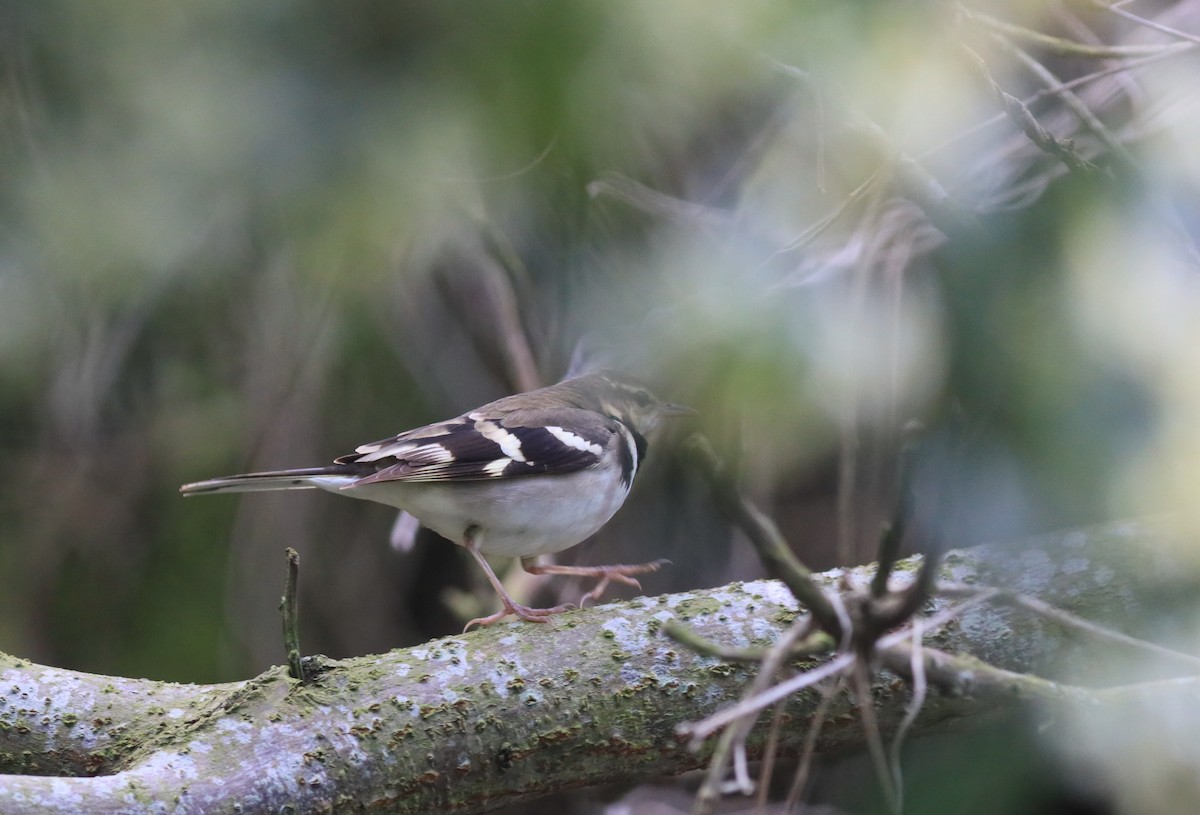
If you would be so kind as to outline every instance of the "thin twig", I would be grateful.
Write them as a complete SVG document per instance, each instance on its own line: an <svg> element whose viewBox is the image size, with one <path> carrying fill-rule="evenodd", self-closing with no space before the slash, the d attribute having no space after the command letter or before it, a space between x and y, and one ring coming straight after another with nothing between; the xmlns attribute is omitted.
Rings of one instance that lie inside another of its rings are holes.
<svg viewBox="0 0 1200 815"><path fill-rule="evenodd" d="M854 631L852 619L841 594L834 592L829 595L830 603L837 615L842 632L838 647L838 652L848 652L853 642Z"/></svg>
<svg viewBox="0 0 1200 815"><path fill-rule="evenodd" d="M667 620L660 630L666 636L693 651L702 655L718 658L724 661L746 663L759 663L766 655L766 648L741 648L724 646L713 643L699 635L690 628L674 620Z"/></svg>
<svg viewBox="0 0 1200 815"><path fill-rule="evenodd" d="M504 274L494 274L489 287L493 296L498 338L494 335L491 340L501 348L509 382L519 391L533 390L545 384L539 373L530 335L531 326L523 319L519 305L532 299L531 292L535 289L530 271L506 234L490 221L481 218L478 222L490 256L496 260ZM491 264L481 264L481 273L492 273Z"/></svg>
<svg viewBox="0 0 1200 815"><path fill-rule="evenodd" d="M999 601L1027 610L1063 626L1112 643L1142 650L1160 657L1187 664L1191 668L1200 667L1200 657L1163 646L1146 640L1133 637L1076 616L1034 597L992 587L951 583L939 583L936 590L940 594L952 597L972 597L986 594L989 600Z"/></svg>
<svg viewBox="0 0 1200 815"><path fill-rule="evenodd" d="M283 637L284 648L289 668L289 676L302 682L305 678L299 643L298 624L298 603L297 593L299 556L295 549L288 547L285 552L287 559L287 574L284 593L280 602L280 610L282 615Z"/></svg>
<svg viewBox="0 0 1200 815"><path fill-rule="evenodd" d="M885 176L881 170L876 170L855 188L849 192L835 208L803 230L799 235L769 255L764 264L783 254L799 250L807 246L848 211L850 207L877 184Z"/></svg>
<svg viewBox="0 0 1200 815"><path fill-rule="evenodd" d="M693 808L693 815L710 815L723 790L722 780L725 775L734 746L735 734L731 727L720 734L713 752L705 779L697 791Z"/></svg>
<svg viewBox="0 0 1200 815"><path fill-rule="evenodd" d="M1053 36L1004 21L981 12L968 10L960 4L959 9L965 18L972 20L1002 34L1036 44L1041 48L1058 55L1102 59L1138 57L1163 53L1193 47L1185 43L1172 43L1164 45L1101 45L1089 44Z"/></svg>
<svg viewBox="0 0 1200 815"><path fill-rule="evenodd" d="M931 223L948 235L961 234L970 237L981 237L981 227L975 215L953 199L936 177L913 157L901 150L883 128L861 111L850 106L847 102L851 94L826 94L825 98L839 105L848 122L873 141L877 149L891 166L898 190L922 210ZM811 83L809 73L795 66L769 59L771 65L786 75Z"/></svg>
<svg viewBox="0 0 1200 815"><path fill-rule="evenodd" d="M765 745L755 801L755 805L759 812L765 810L770 786L773 775L780 739L784 717L785 706L782 701L775 705Z"/></svg>
<svg viewBox="0 0 1200 815"><path fill-rule="evenodd" d="M742 648L721 646L698 635L691 629L675 620L667 620L660 629L663 635L700 654L731 662L754 664L761 663L769 652L769 648ZM834 650L835 644L826 632L814 630L792 645L787 656L791 660L823 654Z"/></svg>
<svg viewBox="0 0 1200 815"><path fill-rule="evenodd" d="M1196 44L1200 44L1200 37L1189 33L1140 16L1124 10L1102 0L1092 0L1092 5L1109 11L1139 25L1147 27L1164 34Z"/></svg>
<svg viewBox="0 0 1200 815"><path fill-rule="evenodd" d="M841 624L828 598L813 580L812 573L793 553L774 522L740 494L708 440L700 434L693 434L686 446L711 484L715 496L723 512L747 537L755 548L769 574L782 580L799 602L807 608L820 628L836 638L842 635Z"/></svg>
<svg viewBox="0 0 1200 815"><path fill-rule="evenodd" d="M646 213L660 217L672 223L692 227L715 228L722 231L733 225L734 219L729 211L714 207L710 207L673 197L617 173L611 172L587 184L586 191L591 198L607 195L629 204Z"/></svg>
<svg viewBox="0 0 1200 815"><path fill-rule="evenodd" d="M1128 61L1121 65L1111 66L1083 75L1062 83L1061 89L1043 89L1021 99L1022 104L1028 107L1032 107L1043 100L1055 95L1062 89L1072 89L1117 74L1131 72L1160 62L1192 49L1189 48L1166 52ZM959 132L940 143L918 154L917 158L925 160L964 140L980 133L1008 119L1006 113L999 113L971 127Z"/></svg>
<svg viewBox="0 0 1200 815"><path fill-rule="evenodd" d="M1083 100L1072 91L1064 87L1062 81L1040 62L1023 50L1013 45L997 35L996 39L1005 50L1029 68L1050 90L1054 90L1060 99L1103 144L1124 170L1136 179L1142 180L1144 174L1132 152L1125 146L1091 110ZM1180 220L1176 208L1144 184L1150 199L1150 206L1161 214L1168 228L1192 261L1193 265L1200 267L1200 252L1191 233Z"/></svg>
<svg viewBox="0 0 1200 815"><path fill-rule="evenodd" d="M924 706L927 693L927 682L924 669L923 653L923 631L920 619L913 619L911 649L911 678L912 696L894 736L889 753L889 758L893 781L898 803L898 812L903 810L904 790L903 775L901 761L901 751L905 738Z"/></svg>
<svg viewBox="0 0 1200 815"><path fill-rule="evenodd" d="M1120 143L1104 124L1074 92L1063 87L1062 81L1040 62L1024 50L1010 43L1000 36L994 38L1004 50L1028 68L1049 90L1053 90L1055 94L1104 145L1117 158L1123 163L1131 167L1136 166L1136 161L1126 147Z"/></svg>
<svg viewBox="0 0 1200 815"><path fill-rule="evenodd" d="M681 724L677 729L681 734L691 736L691 747L696 750L709 735L744 716L753 714L798 691L816 684L829 677L840 674L853 665L855 658L853 654L840 654L825 664L773 686L754 698L747 698L698 722Z"/></svg>
<svg viewBox="0 0 1200 815"><path fill-rule="evenodd" d="M867 660L863 654L855 662L851 674L854 695L857 699L858 706L869 756L878 778L888 809L894 813L899 813L898 806L899 802L891 777L885 749L874 706L874 698L871 692L871 679Z"/></svg>
<svg viewBox="0 0 1200 815"><path fill-rule="evenodd" d="M877 566L870 585L870 592L873 597L882 597L886 593L891 573L899 557L899 553L915 507L915 501L913 477L916 447L913 430L907 427L904 431L905 439L901 447L897 479L897 495L894 510L881 538L877 558Z"/></svg>
<svg viewBox="0 0 1200 815"><path fill-rule="evenodd" d="M796 775L785 802L785 811L790 811L802 795L811 772L811 767L816 754L816 745L833 700L842 683L841 680L827 684L821 688L821 698L812 718L804 740Z"/></svg>
<svg viewBox="0 0 1200 815"><path fill-rule="evenodd" d="M756 713L793 693L816 684L828 677L840 674L852 665L856 657L850 653L840 653L823 665L784 681L753 697L748 697L698 722L681 724L677 731L692 737L691 747L696 750L706 737L743 716ZM992 600L1001 592L997 589L986 589L977 594L924 620L924 633L931 633L971 608ZM912 636L910 629L891 633L879 639L875 650L883 650L899 646Z"/></svg>
<svg viewBox="0 0 1200 815"><path fill-rule="evenodd" d="M859 397L851 388L838 417L839 450L835 499L836 525L836 550L839 565L849 567L860 562L854 550L858 538L856 509L859 492L859 480L858 476L861 441L859 414ZM865 247L855 262L847 302L852 331L858 328L857 324L864 312L869 283L884 240L878 226L885 191L880 187L876 187L869 198L859 227L866 235Z"/></svg>
<svg viewBox="0 0 1200 815"><path fill-rule="evenodd" d="M1069 142L1059 139L1048 131L1034 116L1026 105L1014 96L1006 92L993 77L984 59L976 52L961 42L960 48L966 56L969 62L992 92L1001 108L1034 145L1046 153L1058 159L1071 170L1078 173L1089 173L1097 169L1079 154Z"/></svg>
<svg viewBox="0 0 1200 815"><path fill-rule="evenodd" d="M995 699L1003 701L1076 702L1095 703L1100 692L1078 686L1059 683L1029 674L1005 670L985 663L973 657L950 654L934 648L923 647L920 653L923 669L930 682L935 685L946 695L955 697L972 696L981 699ZM913 650L910 643L895 643L878 649L877 654L882 667L909 681L913 681L912 668Z"/></svg>
<svg viewBox="0 0 1200 815"><path fill-rule="evenodd" d="M872 637L895 628L912 619L928 600L932 596L937 576L940 571L943 553L941 547L934 546L924 556L924 560L913 581L905 590L884 597L871 603L868 607L870 617L865 621L870 623L871 629L861 632L859 636Z"/></svg>
<svg viewBox="0 0 1200 815"><path fill-rule="evenodd" d="M735 782L728 791L737 791L747 795L754 790L745 766L745 748L746 740L757 719L758 710L737 720L723 732L715 748L705 780L698 794L696 810L698 815L706 810L711 801L715 800L719 791L727 791L727 786L723 784L731 755L735 762ZM784 663L789 658L793 646L811 633L814 626L811 616L794 622L767 652L754 679L745 693L746 699L758 695L769 686Z"/></svg>
<svg viewBox="0 0 1200 815"><path fill-rule="evenodd" d="M733 753L734 761L734 779L722 790L726 792L738 792L745 796L754 791L754 783L749 774L748 762L744 738L736 738L734 745Z"/></svg>

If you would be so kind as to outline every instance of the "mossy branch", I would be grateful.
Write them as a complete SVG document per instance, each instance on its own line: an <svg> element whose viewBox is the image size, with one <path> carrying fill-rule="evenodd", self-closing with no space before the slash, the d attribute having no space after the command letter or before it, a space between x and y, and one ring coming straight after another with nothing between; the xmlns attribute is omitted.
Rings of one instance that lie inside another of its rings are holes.
<svg viewBox="0 0 1200 815"><path fill-rule="evenodd" d="M478 812L567 788L675 774L706 765L708 748L693 753L676 727L737 703L753 673L748 666L697 653L662 634L674 622L730 655L768 647L803 614L782 583L763 581L603 606L559 615L546 625L504 624L384 654L345 660L307 658L308 681L297 684L279 667L244 682L202 686L98 676L40 666L0 654L0 773L0 798L8 815L90 812L150 812L167 800L185 811L222 812ZM949 553L941 571L943 581L1002 584L1009 590L1071 600L1071 613L1135 625L1139 614L1162 613L1162 574L1183 574L1162 561L1175 550L1156 547L1156 536L1119 531L1058 536L1014 550L1000 547ZM978 666L968 683L929 698L912 732L993 721L1025 700L1072 704L1073 694L1024 673L1047 675L1069 639L1078 635L1048 617L1001 604L981 603L971 610L971 624L947 626L927 638L926 667L936 688L939 675L962 678L964 666ZM821 750L863 747L863 731L844 693L834 699L818 744ZM798 753L821 700L817 693L791 696L776 741L784 754ZM881 732L893 731L909 697L903 679L884 672L871 688ZM866 593L873 571L868 567L810 576L826 592L844 584ZM911 579L919 563L900 560L892 578L898 586ZM761 753L768 727L760 725L746 742L752 758ZM882 658L902 672L901 652L885 651ZM959 600L935 596L929 603L935 612ZM803 670L824 664L820 655L803 660ZM1172 594L1195 603L1195 591Z"/></svg>

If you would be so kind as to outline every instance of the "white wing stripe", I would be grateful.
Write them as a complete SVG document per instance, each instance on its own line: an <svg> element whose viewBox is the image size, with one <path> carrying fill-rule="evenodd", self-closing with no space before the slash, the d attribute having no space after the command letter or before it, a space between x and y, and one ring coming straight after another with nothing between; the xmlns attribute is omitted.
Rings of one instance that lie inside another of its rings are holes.
<svg viewBox="0 0 1200 815"><path fill-rule="evenodd" d="M445 445L438 443L429 443L421 445L416 445L410 442L402 442L383 447L375 451L362 454L358 460L365 462L377 461L385 458L392 457L403 459L419 460L423 463L447 463L454 460L454 455ZM358 451L362 453L362 447Z"/></svg>
<svg viewBox="0 0 1200 815"><path fill-rule="evenodd" d="M519 438L495 422L487 421L480 421L475 424L475 430L487 439L493 442L499 446L503 454L513 460L521 462L526 461Z"/></svg>
<svg viewBox="0 0 1200 815"><path fill-rule="evenodd" d="M561 427L555 426L546 426L545 429L566 446L589 453L599 458L603 451L601 446Z"/></svg>

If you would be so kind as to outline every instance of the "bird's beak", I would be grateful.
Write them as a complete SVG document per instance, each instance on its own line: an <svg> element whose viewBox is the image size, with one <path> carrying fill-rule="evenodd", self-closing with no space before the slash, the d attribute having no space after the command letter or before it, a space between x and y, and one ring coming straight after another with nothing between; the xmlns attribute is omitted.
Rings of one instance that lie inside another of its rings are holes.
<svg viewBox="0 0 1200 815"><path fill-rule="evenodd" d="M660 415L666 418L672 418L698 415L698 411L688 406L670 403L664 403L659 406L658 411Z"/></svg>

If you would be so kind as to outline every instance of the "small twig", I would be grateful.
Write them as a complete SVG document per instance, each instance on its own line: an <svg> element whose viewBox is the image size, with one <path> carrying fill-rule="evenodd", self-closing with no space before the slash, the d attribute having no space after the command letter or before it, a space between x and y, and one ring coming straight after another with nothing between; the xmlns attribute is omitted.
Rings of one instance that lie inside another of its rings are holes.
<svg viewBox="0 0 1200 815"><path fill-rule="evenodd" d="M954 583L938 583L937 593L953 597L976 597L986 593L988 599L1003 602L1029 611L1063 626L1112 643L1142 650L1160 657L1184 663L1193 669L1200 666L1200 657L1127 635L1079 617L1036 598L998 588Z"/></svg>
<svg viewBox="0 0 1200 815"><path fill-rule="evenodd" d="M1134 155L1107 127L1091 110L1083 100L1071 90L1064 87L1062 81L1044 65L1029 54L998 35L993 35L1002 48L1023 64L1058 97L1103 144L1121 167L1135 179L1143 179L1144 173ZM1200 252L1190 232L1181 222L1177 210L1159 195L1150 192L1150 206L1163 216L1168 228L1191 259L1194 266L1200 267ZM1195 47L1188 44L1175 44L1188 48ZM1149 187L1144 183L1139 186Z"/></svg>
<svg viewBox="0 0 1200 815"><path fill-rule="evenodd" d="M849 105L847 101L852 95L826 93L823 98L840 106L848 122L873 141L876 148L889 163L899 192L919 207L933 224L948 235L960 234L974 238L982 237L981 226L976 217L952 198L941 183L913 157L899 148L884 129L859 110ZM812 79L806 70L774 60L767 60L780 72L812 84Z"/></svg>
<svg viewBox="0 0 1200 815"><path fill-rule="evenodd" d="M1057 95L1061 90L1079 87L1116 74L1131 73L1135 70L1155 64L1190 50L1190 46L1187 48L1174 50L1136 59L1131 59L1119 65L1111 66L1083 75L1062 83L1060 88L1040 90L1022 99L1022 103L1028 107L1032 107L1043 100ZM924 160L944 151L954 145L1008 119L1006 113L999 113L969 128L960 131L938 144L918 154L917 158Z"/></svg>
<svg viewBox="0 0 1200 815"><path fill-rule="evenodd" d="M662 218L670 223L691 227L701 227L727 230L734 222L734 218L728 211L683 200L663 193L617 173L611 172L587 184L586 191L591 198L607 195L634 206L639 210Z"/></svg>
<svg viewBox="0 0 1200 815"><path fill-rule="evenodd" d="M758 673L741 701L702 720L678 726L677 732L691 737L689 747L695 751L711 735L721 729L704 781L697 794L694 811L698 815L707 815L722 792L750 793L754 788L746 764L746 741L762 710L776 705L767 747L777 736L784 699L831 676L851 677L870 753L889 809L899 814L902 804L898 754L904 735L918 715L925 697L924 664L919 641L904 648L902 642L922 638L927 630L934 630L971 607L992 598L996 592L984 591L924 622L915 619L911 629L855 642L851 636L850 619L839 594L829 597L844 636L843 651L821 667L788 677L778 684L770 685L798 643L812 636L814 624L812 617L796 622L763 657ZM897 673L914 677L914 694L890 752L886 750L877 718L874 713L870 679L872 653L882 652L894 663L899 651L918 655L911 658L908 670ZM716 652L711 645L681 626L668 624L663 632L683 643ZM759 783L760 801L772 768L773 756L769 756ZM933 574L939 561L936 556L927 559L923 567ZM792 791L797 795L805 782L797 780ZM740 649L736 657L748 656L748 649ZM734 779L724 782L732 765ZM817 728L822 714L813 724ZM821 707L829 707L824 698Z"/></svg>
<svg viewBox="0 0 1200 815"><path fill-rule="evenodd" d="M482 218L477 218L477 227L486 240L481 246L469 245L447 252L439 266L444 270L435 278L439 288L451 302L471 301L472 319L463 322L470 341L481 358L499 369L507 386L515 391L532 390L544 384L538 371L527 326L518 305L528 287L528 273L500 230ZM471 270L465 274L459 271L459 266Z"/></svg>
<svg viewBox="0 0 1200 815"><path fill-rule="evenodd" d="M720 646L698 635L691 629L675 620L667 620L660 629L663 635L700 654L731 662L754 664L761 663L770 651L766 648L741 648ZM791 646L787 656L791 659L796 659L824 654L834 650L835 644L827 634L821 631L813 631Z"/></svg>
<svg viewBox="0 0 1200 815"><path fill-rule="evenodd" d="M716 802L724 790L721 782L725 775L734 745L735 732L730 728L721 733L714 748L705 779L697 791L693 808L693 815L710 815Z"/></svg>
<svg viewBox="0 0 1200 815"><path fill-rule="evenodd" d="M723 791L735 791L748 796L754 789L754 783L749 774L748 761L744 738L736 738L734 745L733 753L734 761L734 778Z"/></svg>
<svg viewBox="0 0 1200 815"><path fill-rule="evenodd" d="M911 658L910 662L912 674L911 678L912 696L906 708L905 714L896 730L889 753L889 759L893 782L898 802L898 811L903 811L904 787L901 760L901 751L904 740L924 706L927 692L927 684L922 656L923 648L923 635L922 624L919 619L913 619Z"/></svg>
<svg viewBox="0 0 1200 815"><path fill-rule="evenodd" d="M499 324L498 337L493 337L502 347L510 383L519 391L532 390L545 384L540 375L530 337L531 327L523 320L518 304L527 302L532 299L530 292L535 289L530 271L506 234L490 220L479 218L477 222L489 255L497 261L504 274L498 276L495 285L499 295L494 306ZM481 264L486 273L488 264Z"/></svg>
<svg viewBox="0 0 1200 815"><path fill-rule="evenodd" d="M757 719L759 711L754 711L734 721L730 727L723 732L715 748L705 780L698 794L696 810L698 815L706 811L719 792L734 791L749 794L754 790L745 765L745 750L746 740ZM812 633L814 626L812 618L808 617L796 621L782 634L774 645L765 653L758 671L746 692L745 698L754 697L768 687L790 655L794 645ZM734 760L735 781L730 790L723 783L731 755Z"/></svg>
<svg viewBox="0 0 1200 815"><path fill-rule="evenodd" d="M1034 145L1046 153L1058 159L1072 171L1079 173L1089 173L1095 170L1095 166L1082 157L1068 141L1059 139L1046 130L1021 100L1005 91L991 74L984 59L976 52L961 42L960 47L965 54L969 62L992 92L1002 109Z"/></svg>
<svg viewBox="0 0 1200 815"><path fill-rule="evenodd" d="M779 256L805 248L838 220L866 193L885 177L885 172L877 169L855 188L849 192L841 202L828 213L808 226L796 237L766 257L764 265Z"/></svg>
<svg viewBox="0 0 1200 815"><path fill-rule="evenodd" d="M870 669L865 655L860 655L855 661L851 675L853 692L856 697L869 756L879 781L889 811L899 814L899 802L889 769L886 753L874 706L874 698L871 692L871 684Z"/></svg>
<svg viewBox="0 0 1200 815"><path fill-rule="evenodd" d="M890 576L895 564L898 560L900 547L905 535L907 519L904 515L899 514L885 524L880 540L876 569L869 588L871 595L877 598L882 597L886 593Z"/></svg>
<svg viewBox="0 0 1200 815"><path fill-rule="evenodd" d="M920 657L929 681L949 696L972 696L978 700L1025 701L1086 706L1090 711L1101 705L1125 702L1140 697L1161 700L1166 692L1182 688L1188 690L1190 700L1199 686L1200 676L1187 676L1101 688L1092 688L1056 682L1029 674L1010 671L987 664L974 657L953 654L927 647L922 649ZM881 665L906 680L912 680L912 648L907 644L895 644L879 651Z"/></svg>
<svg viewBox="0 0 1200 815"><path fill-rule="evenodd" d="M893 513L881 537L877 560L877 567L870 586L871 596L878 598L885 595L891 573L899 557L899 553L915 507L914 480L913 476L916 446L915 439L916 430L914 426L904 428L905 439L901 447L897 479L897 496Z"/></svg>
<svg viewBox="0 0 1200 815"><path fill-rule="evenodd" d="M838 652L848 652L853 642L854 628L849 611L841 594L836 592L830 594L830 602L836 613L841 627L842 635L838 645Z"/></svg>
<svg viewBox="0 0 1200 815"><path fill-rule="evenodd" d="M897 499L892 522L880 545L879 562L871 584L871 598L862 608L861 630L855 633L863 643L873 643L883 634L902 625L915 617L930 598L939 573L945 548L942 541L928 535L916 548L923 551L923 562L913 581L902 591L888 593L888 583L905 536L911 534L917 507L915 476L917 443L923 427L918 423L912 421L904 428L904 441L900 453ZM929 508L925 508L925 514L930 514Z"/></svg>
<svg viewBox="0 0 1200 815"><path fill-rule="evenodd" d="M289 676L301 682L305 679L299 644L297 585L298 581L299 555L295 549L287 547L286 554L288 564L285 591L280 603L282 618L284 647L289 667Z"/></svg>
<svg viewBox="0 0 1200 815"><path fill-rule="evenodd" d="M841 624L828 598L812 579L812 572L794 555L774 522L740 494L708 440L700 434L695 434L687 441L687 446L711 484L715 496L724 513L747 537L755 548L769 574L782 580L799 602L807 608L820 628L837 639L843 634Z"/></svg>
<svg viewBox="0 0 1200 815"><path fill-rule="evenodd" d="M856 656L850 654L840 654L821 666L797 675L774 686L753 698L744 699L738 703L715 713L706 719L681 725L676 729L682 734L691 736L691 745L695 750L711 734L744 716L756 713L793 693L816 684L829 677L840 674L853 665Z"/></svg>
<svg viewBox="0 0 1200 815"><path fill-rule="evenodd" d="M1115 5L1101 0L1092 0L1092 5L1104 9L1135 23L1152 29L1161 33L1187 41L1191 43L1200 44L1200 37L1132 13L1119 8Z"/></svg>
<svg viewBox="0 0 1200 815"><path fill-rule="evenodd" d="M959 697L972 696L982 699L1052 702L1096 702L1098 692L1078 686L1063 684L1028 674L1010 671L993 666L974 658L951 654L925 646L920 653L923 669L930 682L935 685L946 695ZM913 680L912 668L913 650L911 644L896 642L880 648L876 651L882 667L909 681Z"/></svg>
<svg viewBox="0 0 1200 815"><path fill-rule="evenodd" d="M855 550L858 514L856 510L860 491L859 472L861 441L859 413L861 400L851 391L843 402L837 421L838 449L837 484L835 489L836 551L838 565L849 567L861 562ZM887 235L879 227L885 192L882 187L876 187L868 198L860 226L865 235L863 246L853 265L847 300L848 319L854 332L864 313L869 283Z"/></svg>
<svg viewBox="0 0 1200 815"><path fill-rule="evenodd" d="M934 632L969 609L993 599L1001 592L997 589L983 589L977 594L968 597L960 604L944 609L936 614L923 620L925 634ZM901 642L911 635L912 631L899 631L879 639L879 647L887 647Z"/></svg>
<svg viewBox="0 0 1200 815"><path fill-rule="evenodd" d="M1159 54L1193 47L1186 43L1174 43L1163 45L1101 45L1084 43L1057 37L1010 23L977 11L968 11L961 4L959 8L965 17L981 24L994 31L1035 44L1045 50L1061 56L1070 56L1103 59L1118 59Z"/></svg>
<svg viewBox="0 0 1200 815"><path fill-rule="evenodd" d="M795 777L785 803L785 810L790 812L803 793L810 775L812 764L816 754L816 744L833 700L842 683L838 681L829 683L820 689L821 698L815 711L805 738Z"/></svg>
<svg viewBox="0 0 1200 815"><path fill-rule="evenodd" d="M868 607L868 615L864 621L869 624L859 635L865 638L872 638L899 626L915 616L932 595L938 573L940 572L943 553L941 547L934 546L925 554L921 567L912 583L903 591L873 601Z"/></svg>
<svg viewBox="0 0 1200 815"><path fill-rule="evenodd" d="M674 620L668 620L662 625L661 632L667 637L697 653L730 662L751 663L758 663L766 656L767 648L742 648L722 646L703 638L690 628Z"/></svg>
<svg viewBox="0 0 1200 815"><path fill-rule="evenodd" d="M1044 65L1027 52L998 35L994 35L994 39L1004 51L1020 62L1027 68L1072 111L1075 115L1105 146L1124 165L1136 168L1136 161L1130 152L1109 130L1078 95L1069 89L1065 89L1061 80Z"/></svg>
<svg viewBox="0 0 1200 815"><path fill-rule="evenodd" d="M711 734L743 716L756 713L793 693L818 683L828 677L841 674L855 662L856 655L849 653L840 653L825 664L784 681L752 697L744 698L736 704L716 712L704 720L680 725L676 731L692 737L691 746L695 749ZM931 633L972 607L983 604L998 595L1000 590L992 589L982 591L958 604L924 620L924 633ZM879 639L875 650L881 651L898 647L913 635L910 629L891 633Z"/></svg>
<svg viewBox="0 0 1200 815"><path fill-rule="evenodd" d="M757 788L755 803L757 809L760 813L765 809L778 751L784 716L785 706L782 701L775 705L764 750Z"/></svg>

